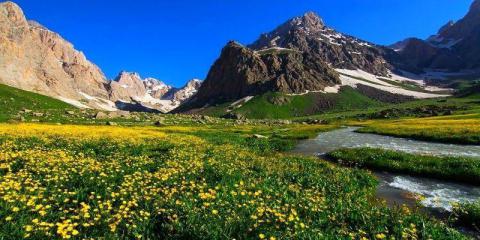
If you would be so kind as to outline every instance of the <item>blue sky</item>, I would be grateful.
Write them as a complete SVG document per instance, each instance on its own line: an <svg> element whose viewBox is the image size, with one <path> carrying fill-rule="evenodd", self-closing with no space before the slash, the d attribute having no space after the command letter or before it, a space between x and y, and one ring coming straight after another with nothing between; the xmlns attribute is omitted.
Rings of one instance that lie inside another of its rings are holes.
<svg viewBox="0 0 480 240"><path fill-rule="evenodd" d="M411 36L425 38L434 33L449 20L457 20L465 15L472 0L236 0L119 0L113 1L91 0L13 0L22 7L28 18L35 20L61 35L74 44L76 48L84 52L88 58L99 66L109 78L113 78L122 70L139 72L142 77L154 77L179 87L192 78L205 78L210 67L228 40L236 40L245 44L251 43L263 32L267 32L289 19L310 10L317 12L328 25L342 32L379 44L388 44Z"/></svg>

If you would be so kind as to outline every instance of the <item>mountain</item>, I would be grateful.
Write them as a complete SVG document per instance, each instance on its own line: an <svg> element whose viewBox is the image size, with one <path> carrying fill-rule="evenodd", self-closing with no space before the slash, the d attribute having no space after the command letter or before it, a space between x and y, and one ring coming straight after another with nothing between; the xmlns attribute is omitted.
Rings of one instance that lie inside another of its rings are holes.
<svg viewBox="0 0 480 240"><path fill-rule="evenodd" d="M255 51L232 41L227 44L222 51L220 58L214 63L199 91L192 100L197 106L212 103L235 100L244 97L252 95L256 95L270 91L289 93L302 93L306 91L323 91L325 87L332 86L340 82L338 74L330 68L325 62L310 55L295 50L278 48L259 51Z"/></svg>
<svg viewBox="0 0 480 240"><path fill-rule="evenodd" d="M86 59L83 53L74 49L73 45L65 40L60 36L35 22L27 21L20 7L12 2L2 2L0 8L0 82L18 88L43 94L82 105L80 102L76 101L84 98L81 93L97 96L104 99L108 97L106 86L109 82L98 67Z"/></svg>
<svg viewBox="0 0 480 240"><path fill-rule="evenodd" d="M308 53L313 57L329 63L332 68L350 69L362 69L376 75L387 76L389 72L394 66L386 59L396 54L390 49L370 43L366 41L341 33L325 25L323 21L318 15L313 12L308 12L301 17L294 18L281 25L272 32L261 35L259 39L249 46L251 48L255 50L262 50L277 47L295 50Z"/></svg>
<svg viewBox="0 0 480 240"><path fill-rule="evenodd" d="M480 67L480 0L475 0L472 4L466 16L457 22L450 21L446 24L434 35L425 40L411 38L390 46L399 53L403 61L420 70L433 71L454 72L477 71Z"/></svg>
<svg viewBox="0 0 480 240"><path fill-rule="evenodd" d="M197 79L193 79L189 81L188 81L186 85L181 88L174 88L170 87L169 91L166 92L162 97L162 99L169 100L170 100L175 103L179 106L180 105L184 102L192 97L197 93L203 82L201 80Z"/></svg>
<svg viewBox="0 0 480 240"><path fill-rule="evenodd" d="M179 89L171 87L156 79L152 78L141 79L137 73L122 72L112 81L108 80L99 68L87 59L83 53L75 49L73 45L64 39L60 35L49 30L37 22L27 20L21 8L13 2L2 2L0 8L0 83L21 89L38 93L53 97L78 107L85 108L93 108L111 111L120 109L133 110L157 110L163 112L167 112L177 107L196 92L202 81L197 80ZM166 99L167 93L170 97Z"/></svg>
<svg viewBox="0 0 480 240"><path fill-rule="evenodd" d="M121 109L127 107L130 109L148 109L157 110L161 112L169 112L177 107L196 93L201 84L201 81L196 79L189 81L183 88L175 88L166 84L159 80L152 78L148 78L142 79L138 73L123 71L112 81L108 84L109 99L115 102L117 107Z"/></svg>
<svg viewBox="0 0 480 240"><path fill-rule="evenodd" d="M319 16L312 12L308 12L302 16L290 19L272 31L261 35L258 40L246 47L232 40L223 49L219 58L215 61L198 93L177 111L191 112L203 108L242 99L246 99L271 92L276 92L288 95L301 95L313 92L321 94L339 93L348 86L371 98L396 102L400 99L427 98L446 96L427 86L420 75L408 74L408 77L395 74L406 70L410 72L415 69L410 62L404 62L402 56L396 51L390 48L373 44L368 42L339 32L327 26ZM410 41L398 45L403 48L403 45L413 46ZM420 54L428 55L428 52L420 52ZM419 56L413 56L416 60Z"/></svg>

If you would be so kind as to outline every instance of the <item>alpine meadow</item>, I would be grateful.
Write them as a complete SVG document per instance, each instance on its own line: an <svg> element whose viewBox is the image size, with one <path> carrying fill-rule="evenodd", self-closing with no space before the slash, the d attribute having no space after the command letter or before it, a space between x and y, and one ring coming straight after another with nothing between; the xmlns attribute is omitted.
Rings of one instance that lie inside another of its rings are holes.
<svg viewBox="0 0 480 240"><path fill-rule="evenodd" d="M355 240L480 239L480 0L425 0L407 3L372 3L349 0L337 1L261 2L167 1L70 2L17 0L0 2L0 240L35 239L154 239L231 240L350 239ZM400 34L416 35L390 44L383 43ZM384 29L376 28L381 20L393 34L384 37ZM352 32L373 38L368 40L353 36ZM149 76L161 76L157 71L165 71L162 80ZM136 66L139 72L120 70ZM443 12L459 18L450 20ZM436 6L427 9L427 2ZM443 23L440 29L430 28ZM116 57L120 48L123 57ZM215 59L207 60L214 52Z"/></svg>

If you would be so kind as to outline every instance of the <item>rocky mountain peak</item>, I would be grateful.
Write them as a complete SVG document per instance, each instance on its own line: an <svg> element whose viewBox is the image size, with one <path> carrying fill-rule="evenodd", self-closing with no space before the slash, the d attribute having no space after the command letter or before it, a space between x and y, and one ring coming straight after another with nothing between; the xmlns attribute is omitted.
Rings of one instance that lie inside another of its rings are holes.
<svg viewBox="0 0 480 240"><path fill-rule="evenodd" d="M439 29L438 34L441 34L446 31L450 28L455 24L455 21L451 20L448 22Z"/></svg>
<svg viewBox="0 0 480 240"><path fill-rule="evenodd" d="M303 16L293 18L288 21L282 25L278 28L276 29L280 32L285 32L283 33L294 31L301 31L307 33L313 33L321 31L325 26L324 22L323 21L319 15L312 11L308 11L310 12L306 12Z"/></svg>
<svg viewBox="0 0 480 240"><path fill-rule="evenodd" d="M122 71L114 80L110 82L110 98L114 101L122 100L123 101L129 101L135 97L143 97L147 92L140 76L138 73Z"/></svg>
<svg viewBox="0 0 480 240"><path fill-rule="evenodd" d="M10 22L15 23L17 24L15 25L26 25L27 21L25 16L22 10L16 3L9 1L5 2L0 3L0 15L1 15L7 18Z"/></svg>
<svg viewBox="0 0 480 240"><path fill-rule="evenodd" d="M292 41L300 42L304 42L305 38L311 37L313 38L325 30L326 27L323 21L316 13L312 12L307 12L302 16L293 18L287 21L281 25L271 32L262 34L259 39L249 46L250 48L258 50L259 49L263 49L271 47L290 47L287 45L292 45Z"/></svg>
<svg viewBox="0 0 480 240"><path fill-rule="evenodd" d="M441 27L437 34L432 36L425 40L418 39L405 41L402 51L398 51L405 62L422 71L422 69L435 69L445 71L456 71L470 69L476 69L480 67L480 48L478 44L480 40L480 0L474 0L468 13L461 19L455 22L451 21ZM390 46L396 50L397 44Z"/></svg>
<svg viewBox="0 0 480 240"><path fill-rule="evenodd" d="M127 82L133 80L141 80L141 78L139 74L135 72L133 72L121 71L114 80L114 81L119 82Z"/></svg>
<svg viewBox="0 0 480 240"><path fill-rule="evenodd" d="M312 11L310 11L306 13L301 17L301 21L304 27L310 29L315 30L319 30L326 26L325 25L323 21L319 15Z"/></svg>
<svg viewBox="0 0 480 240"><path fill-rule="evenodd" d="M475 0L472 4L470 8L470 12L479 12L480 10L480 0Z"/></svg>
<svg viewBox="0 0 480 240"><path fill-rule="evenodd" d="M202 84L198 92L187 105L186 108L190 108L201 107L207 104L213 104L236 100L248 96L252 96L271 91L275 92L292 93L300 94L309 91L322 91L328 86L332 86L339 83L339 77L337 73L329 67L327 63L318 58L296 50L280 48L275 48L258 51L230 42L224 48L220 56L210 70L205 81Z"/></svg>
<svg viewBox="0 0 480 240"><path fill-rule="evenodd" d="M472 4L469 11L464 18L454 23L450 23L442 28L437 36L442 40L446 39L447 40L460 41L465 38L469 37L469 35L474 34L480 29L480 0L475 0Z"/></svg>
<svg viewBox="0 0 480 240"><path fill-rule="evenodd" d="M184 87L178 89L176 88L172 88L162 99L172 100L175 103L179 105L185 101L189 99L197 93L202 84L202 81L198 79L193 79L189 81L188 81Z"/></svg>
<svg viewBox="0 0 480 240"><path fill-rule="evenodd" d="M323 21L319 15L312 11L308 12L307 12L302 16L293 18L289 20L285 23L277 28L276 30L279 34L283 32L284 34L292 31L303 31L308 33L321 31L325 26L324 22Z"/></svg>
<svg viewBox="0 0 480 240"><path fill-rule="evenodd" d="M192 80L188 81L185 87L196 88L198 89L200 86L202 82L202 81L198 79L190 79Z"/></svg>

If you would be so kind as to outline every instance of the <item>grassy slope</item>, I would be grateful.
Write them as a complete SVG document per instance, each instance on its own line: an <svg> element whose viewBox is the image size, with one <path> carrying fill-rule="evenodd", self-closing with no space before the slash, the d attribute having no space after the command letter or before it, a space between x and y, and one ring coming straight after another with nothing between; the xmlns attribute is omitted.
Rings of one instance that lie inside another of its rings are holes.
<svg viewBox="0 0 480 240"><path fill-rule="evenodd" d="M0 112L0 121L5 121L9 119L16 114L21 110L25 108L29 109L33 111L64 111L67 109L74 109L74 107L66 103L56 99L46 96L22 90L8 86L0 84L0 104L2 105L2 109Z"/></svg>
<svg viewBox="0 0 480 240"><path fill-rule="evenodd" d="M343 165L385 171L395 172L425 177L431 177L446 180L463 182L478 185L480 184L480 159L456 157L440 157L419 155L379 149L362 148L356 149L343 149L332 152L328 154L330 158Z"/></svg>
<svg viewBox="0 0 480 240"><path fill-rule="evenodd" d="M278 93L267 93L254 98L239 108L234 110L233 113L238 113L252 119L285 119L314 114L320 112L339 112L359 109L363 110L376 107L385 106L385 104L369 98L361 94L353 88L346 87L338 94L311 93L303 95L295 95L291 96ZM225 110L230 104L223 104L218 106L205 109L202 113L214 116L221 116L227 113ZM273 104L270 99L274 97L283 97L288 99L288 102L283 104Z"/></svg>
<svg viewBox="0 0 480 240"><path fill-rule="evenodd" d="M313 98L313 94L308 94L299 96L295 96L287 97L290 102L282 105L276 105L269 102L270 97L280 96L283 94L277 93L268 93L263 95L256 97L242 106L240 109L234 111L250 118L260 119L263 118L288 118L292 116L298 114L303 115L308 108L312 107L314 99Z"/></svg>

